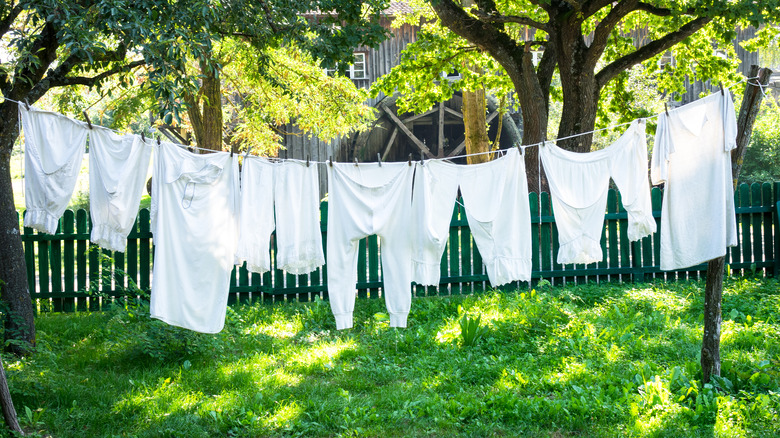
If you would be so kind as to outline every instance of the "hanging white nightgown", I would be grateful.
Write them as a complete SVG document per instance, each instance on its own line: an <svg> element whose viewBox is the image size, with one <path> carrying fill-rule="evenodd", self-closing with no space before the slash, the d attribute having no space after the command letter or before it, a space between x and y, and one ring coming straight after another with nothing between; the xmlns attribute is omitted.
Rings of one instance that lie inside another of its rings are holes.
<svg viewBox="0 0 780 438"><path fill-rule="evenodd" d="M63 214L70 200L78 178L84 153L88 129L84 123L73 120L59 114L48 112L32 107L28 110L20 104L19 109L25 137L25 187L26 209L23 225L45 233L55 234L59 219Z"/></svg>
<svg viewBox="0 0 780 438"><path fill-rule="evenodd" d="M406 163L383 163L381 167L374 165L356 165L344 163L333 163L327 166L329 189L327 251L327 270L328 292L331 306L338 330L352 328L356 284L359 241L365 237L374 234L380 238L383 281L383 293L390 318L390 327L406 327L411 301L412 263L411 236L409 230L411 223L411 203L413 168Z"/></svg>
<svg viewBox="0 0 780 438"><path fill-rule="evenodd" d="M90 208L92 223L91 241L108 250L124 252L127 244L127 237L135 223L144 187L152 149L151 143L146 145L138 135L119 135L108 129L95 126L90 133L89 169L90 191Z"/></svg>
<svg viewBox="0 0 780 438"><path fill-rule="evenodd" d="M651 166L651 176L654 184L665 183L661 222L661 270L684 269L727 254L725 248L738 245L737 235L730 151L736 148L736 116L730 93L718 92L660 115L656 134Z"/></svg>
<svg viewBox="0 0 780 438"><path fill-rule="evenodd" d="M647 150L644 120L638 120L633 122L619 139L605 149L588 153L577 153L564 150L549 141L540 147L540 155L549 182L554 214L559 234L559 247L557 262L562 264L577 263L587 264L601 261L603 256L600 244L608 193L610 177L614 180L620 192L623 205L628 214L628 238L632 241L638 240L656 231L656 223L652 216L651 193L648 179Z"/></svg>
<svg viewBox="0 0 780 438"><path fill-rule="evenodd" d="M156 149L156 160L153 180L152 211L154 215L152 225L155 247L150 315L169 324L205 333L215 333L221 331L224 325L232 269L236 248L239 199L238 159L223 152L200 155L191 153L175 145L164 143Z"/></svg>
<svg viewBox="0 0 780 438"><path fill-rule="evenodd" d="M308 273L325 264L319 215L319 193L317 168L298 161L287 161L276 163L257 157L246 157L242 171L242 182L239 244L236 263L247 262L247 269L253 272L262 273L269 271L271 267L269 246L271 234L276 227L276 260L278 268L296 275Z"/></svg>

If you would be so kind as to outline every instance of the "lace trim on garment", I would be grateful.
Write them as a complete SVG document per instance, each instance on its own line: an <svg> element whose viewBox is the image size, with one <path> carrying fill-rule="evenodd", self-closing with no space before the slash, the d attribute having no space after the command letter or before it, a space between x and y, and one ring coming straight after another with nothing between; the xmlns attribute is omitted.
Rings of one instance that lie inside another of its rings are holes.
<svg viewBox="0 0 780 438"><path fill-rule="evenodd" d="M291 247L280 249L277 254L277 264L279 268L291 274L298 275L306 274L315 270L325 264L324 255L320 246L312 244L304 248Z"/></svg>
<svg viewBox="0 0 780 438"><path fill-rule="evenodd" d="M24 226L32 228L39 232L51 234L55 234L58 226L59 218L44 210L37 209L33 210L27 209L24 218Z"/></svg>
<svg viewBox="0 0 780 438"><path fill-rule="evenodd" d="M125 252L127 243L127 236L119 231L114 229L107 225L97 225L93 227L91 234L90 240L102 248L107 249L112 251Z"/></svg>
<svg viewBox="0 0 780 438"><path fill-rule="evenodd" d="M567 243L560 245L558 252L557 262L561 264L588 264L602 261L603 257L602 249L599 241L583 235Z"/></svg>
<svg viewBox="0 0 780 438"><path fill-rule="evenodd" d="M531 272L532 262L530 258L526 259L518 259L502 257L497 257L492 260L485 262L486 270L492 286L495 287L515 281L531 281Z"/></svg>

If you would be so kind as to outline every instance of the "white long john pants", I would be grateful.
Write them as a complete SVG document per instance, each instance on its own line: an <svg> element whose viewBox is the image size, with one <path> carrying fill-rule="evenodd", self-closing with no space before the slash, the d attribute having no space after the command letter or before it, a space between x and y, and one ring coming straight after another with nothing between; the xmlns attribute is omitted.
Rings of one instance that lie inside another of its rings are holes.
<svg viewBox="0 0 780 438"><path fill-rule="evenodd" d="M412 257L410 232L413 167L403 163L362 164L333 163L327 166L329 185L328 227L327 246L327 272L330 303L339 330L352 328L356 284L359 241L374 233L380 238L384 288L383 293L390 318L390 327L405 327L411 303Z"/></svg>

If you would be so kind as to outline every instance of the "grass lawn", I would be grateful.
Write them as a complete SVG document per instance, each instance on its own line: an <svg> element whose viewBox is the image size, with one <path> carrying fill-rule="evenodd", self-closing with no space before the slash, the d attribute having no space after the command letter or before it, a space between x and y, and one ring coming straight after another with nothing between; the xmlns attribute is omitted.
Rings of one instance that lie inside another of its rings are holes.
<svg viewBox="0 0 780 438"><path fill-rule="evenodd" d="M150 318L144 306L90 314L43 314L37 318L39 349L27 359L4 358L13 397L25 429L59 437L116 436L160 437L261 436L360 436L383 437L432 436L640 436L704 436L745 437L780 436L780 282L763 279L728 279L724 293L722 346L723 378L710 385L701 386L698 359L702 329L702 283L544 287L516 293L492 292L474 296L413 299L408 329L389 329L383 300L356 300L355 329L337 333L327 302L243 306L228 310L226 329L218 335L203 335L169 327ZM463 345L459 321L463 315L480 316L486 330L474 345Z"/></svg>

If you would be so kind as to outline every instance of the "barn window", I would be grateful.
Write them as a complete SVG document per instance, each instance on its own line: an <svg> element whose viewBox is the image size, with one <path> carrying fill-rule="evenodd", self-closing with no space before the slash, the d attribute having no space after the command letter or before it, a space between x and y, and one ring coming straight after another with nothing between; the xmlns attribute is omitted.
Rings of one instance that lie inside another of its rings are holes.
<svg viewBox="0 0 780 438"><path fill-rule="evenodd" d="M363 79L369 79L367 68L366 57L366 53L361 52L354 53L353 63L348 68L346 72L346 76L354 80ZM328 68L325 72L330 76L336 75L338 70L334 68Z"/></svg>

